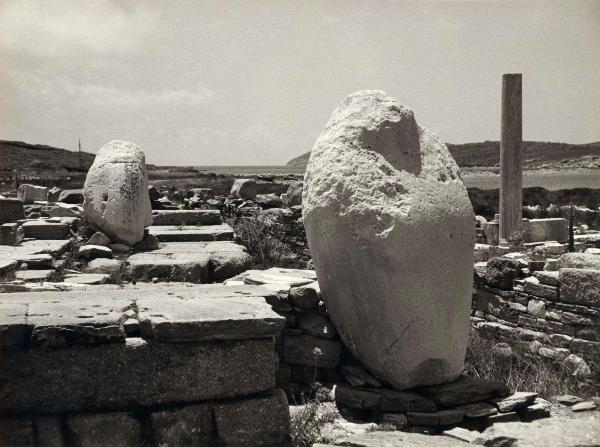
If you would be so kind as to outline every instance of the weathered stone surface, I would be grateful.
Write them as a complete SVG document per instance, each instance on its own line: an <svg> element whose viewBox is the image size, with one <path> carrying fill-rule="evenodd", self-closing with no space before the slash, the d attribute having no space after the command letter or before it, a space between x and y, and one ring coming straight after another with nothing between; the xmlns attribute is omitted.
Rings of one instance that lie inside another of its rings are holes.
<svg viewBox="0 0 600 447"><path fill-rule="evenodd" d="M498 413L498 409L494 406L488 403L484 402L478 402L476 403L461 405L456 407L453 409L463 412L466 418L476 418L487 417Z"/></svg>
<svg viewBox="0 0 600 447"><path fill-rule="evenodd" d="M416 393L408 391L399 391L383 388L354 387L342 384L338 384L335 393L336 402L344 406L356 409L371 410L376 410L386 412L392 412L407 413L408 411L425 412L435 412L437 408L436 404L431 400Z"/></svg>
<svg viewBox="0 0 600 447"><path fill-rule="evenodd" d="M495 424L484 431L481 436L486 444L492 446L498 446L511 445L516 447L523 446L563 447L568 446L593 447L600 444L600 430L596 430L598 421L594 421L583 419L561 417L536 420L531 422L507 422L500 424Z"/></svg>
<svg viewBox="0 0 600 447"><path fill-rule="evenodd" d="M114 410L131 406L190 402L249 395L269 390L274 387L275 364L273 360L273 339L261 339L191 343L167 343L154 341L131 343L137 339L127 339L128 343L110 343L51 350L36 348L16 351L4 357L0 365L0 374L4 381L0 391L0 403L3 411L18 414L58 413L108 409Z"/></svg>
<svg viewBox="0 0 600 447"><path fill-rule="evenodd" d="M198 226L194 225L176 226L162 225L149 227L149 233L157 238L160 242L184 242L207 241L228 241L233 240L234 232L232 228L227 224L214 225Z"/></svg>
<svg viewBox="0 0 600 447"><path fill-rule="evenodd" d="M126 309L132 305L130 300L121 298L103 299L98 301L84 302L67 297L67 292L38 292L39 296L35 297L37 301L28 303L27 325L32 329L32 341L47 346L60 346L77 343L91 343L123 340L124 336L120 324ZM17 294L6 294L1 299L25 299Z"/></svg>
<svg viewBox="0 0 600 447"><path fill-rule="evenodd" d="M47 240L51 240L64 239L68 238L70 234L69 229L69 225L63 222L51 222L44 220L34 220L30 221L27 221L23 223L22 227L25 233L25 237Z"/></svg>
<svg viewBox="0 0 600 447"><path fill-rule="evenodd" d="M28 184L21 184L18 188L18 198L22 203L27 204L33 203L35 201L46 201L48 189L46 187Z"/></svg>
<svg viewBox="0 0 600 447"><path fill-rule="evenodd" d="M213 412L211 406L207 404L199 404L197 405L189 405L179 409L163 411L152 413L150 417L153 430L156 441L159 446L169 447L188 446L200 446L207 445L215 441L216 429L213 417Z"/></svg>
<svg viewBox="0 0 600 447"><path fill-rule="evenodd" d="M108 247L111 243L111 239L107 236L100 232L96 232L86 241L85 245L96 245Z"/></svg>
<svg viewBox="0 0 600 447"><path fill-rule="evenodd" d="M58 202L48 212L49 217L80 217L82 210L82 208L77 205L70 205Z"/></svg>
<svg viewBox="0 0 600 447"><path fill-rule="evenodd" d="M214 415L219 439L227 446L277 446L284 445L288 439L290 430L290 417L287 399L282 390L273 390L268 397L257 398L218 404L214 406Z"/></svg>
<svg viewBox="0 0 600 447"><path fill-rule="evenodd" d="M78 256L82 258L90 260L98 258L112 258L112 250L108 247L100 245L84 245L79 248L78 252Z"/></svg>
<svg viewBox="0 0 600 447"><path fill-rule="evenodd" d="M289 335L283 336L284 356L285 363L310 366L316 366L324 368L334 368L339 362L339 358L341 347L339 343L335 341L306 335L295 336Z"/></svg>
<svg viewBox="0 0 600 447"><path fill-rule="evenodd" d="M378 387L382 386L381 382L380 382L369 373L365 368L360 365L348 365L340 367L340 371L342 375L350 385L355 386Z"/></svg>
<svg viewBox="0 0 600 447"><path fill-rule="evenodd" d="M587 400L589 401L580 402L575 404L571 407L572 411L576 412L589 411L595 410L597 407L596 402L593 400Z"/></svg>
<svg viewBox="0 0 600 447"><path fill-rule="evenodd" d="M320 289L317 281L303 286L290 288L289 295L290 301L298 308L306 310L319 308L318 307L320 300Z"/></svg>
<svg viewBox="0 0 600 447"><path fill-rule="evenodd" d="M0 346L9 346L22 344L28 341L29 334L27 322L27 305L22 303L0 302Z"/></svg>
<svg viewBox="0 0 600 447"><path fill-rule="evenodd" d="M256 181L252 179L236 179L230 191L230 195L236 197L252 200L255 199L258 192L258 187Z"/></svg>
<svg viewBox="0 0 600 447"><path fill-rule="evenodd" d="M135 254L129 257L129 271L133 278L138 280L149 281L154 277L174 281L202 282L219 281L232 277L244 271L250 266L252 259L243 246L227 241L190 243L180 242L171 242L162 244L157 250Z"/></svg>
<svg viewBox="0 0 600 447"><path fill-rule="evenodd" d="M71 284L90 285L94 285L103 284L107 282L109 278L109 274L99 273L78 273L74 274L67 274L64 279L64 283Z"/></svg>
<svg viewBox="0 0 600 447"><path fill-rule="evenodd" d="M23 203L22 201L16 199L4 198L0 198L0 224L8 223L16 221L24 218Z"/></svg>
<svg viewBox="0 0 600 447"><path fill-rule="evenodd" d="M140 422L127 413L106 413L102 414L91 414L73 415L68 417L66 423L72 435L77 441L77 445L96 447L114 446L115 447L130 447L142 444L142 430Z"/></svg>
<svg viewBox="0 0 600 447"><path fill-rule="evenodd" d="M121 268L121 261L114 259L101 258L97 258L89 262L85 268L85 272L90 273L97 273L110 274L115 272Z"/></svg>
<svg viewBox="0 0 600 447"><path fill-rule="evenodd" d="M298 327L305 333L317 337L332 339L336 334L335 328L328 318L320 314L309 312L305 312L296 314Z"/></svg>
<svg viewBox="0 0 600 447"><path fill-rule="evenodd" d="M505 413L513 411L531 405L535 400L538 396L538 393L530 392L516 392L511 395L503 398L497 399L492 399L492 401L498 408L500 412Z"/></svg>
<svg viewBox="0 0 600 447"><path fill-rule="evenodd" d="M534 277L538 279L541 284L557 287L559 285L558 276L558 271L549 271L542 270L534 272Z"/></svg>
<svg viewBox="0 0 600 447"><path fill-rule="evenodd" d="M497 288L507 290L512 290L514 280L519 277L519 273L522 267L520 262L516 259L497 257L498 258L493 258L488 261L484 275L484 281L486 285Z"/></svg>
<svg viewBox="0 0 600 447"><path fill-rule="evenodd" d="M148 251L155 250L159 248L159 240L155 235L149 234L144 237L144 239L133 246L134 250L139 251Z"/></svg>
<svg viewBox="0 0 600 447"><path fill-rule="evenodd" d="M557 263L557 269L567 268L590 269L600 270L600 257L596 255L589 253L578 253L575 252L571 253L566 253L559 257Z"/></svg>
<svg viewBox="0 0 600 447"><path fill-rule="evenodd" d="M409 424L413 425L432 426L452 425L461 422L463 419L465 414L461 411L453 409L451 410L442 410L430 413L410 412L407 414Z"/></svg>
<svg viewBox="0 0 600 447"><path fill-rule="evenodd" d="M114 241L126 244L130 246L142 240L144 233L144 228L152 223L151 206L147 190L148 184L144 153L136 144L115 140L103 146L98 152L93 164L88 172L83 192L84 198L84 212L88 222L95 229L104 233Z"/></svg>
<svg viewBox="0 0 600 447"><path fill-rule="evenodd" d="M546 314L546 305L544 301L536 299L532 299L528 301L527 312L537 318L545 318Z"/></svg>
<svg viewBox="0 0 600 447"><path fill-rule="evenodd" d="M39 282L48 280L55 270L20 270L15 273L16 279L21 280L27 282Z"/></svg>
<svg viewBox="0 0 600 447"><path fill-rule="evenodd" d="M421 388L419 392L425 396L431 399L441 406L450 407L477 402L489 399L493 397L503 397L508 396L510 392L506 384L501 382L481 379L476 379L461 375L460 379L450 383Z"/></svg>
<svg viewBox="0 0 600 447"><path fill-rule="evenodd" d="M314 444L314 447L330 447L334 445L339 446L366 447L434 447L465 447L465 442L443 436L435 436L397 431L374 431L369 433L359 434L355 434L348 437L336 440L334 444Z"/></svg>
<svg viewBox="0 0 600 447"><path fill-rule="evenodd" d="M32 447L36 446L35 433L33 425L31 420L27 418L0 418L0 440L4 446L11 447L15 446L22 447Z"/></svg>
<svg viewBox="0 0 600 447"><path fill-rule="evenodd" d="M561 268L559 271L560 293L560 300L564 302L591 306L600 307L600 270L577 268Z"/></svg>
<svg viewBox="0 0 600 447"><path fill-rule="evenodd" d="M563 243L567 242L569 234L568 231L568 224L566 219L562 218L545 218L541 219L530 219L528 222L528 242L555 241Z"/></svg>
<svg viewBox="0 0 600 447"><path fill-rule="evenodd" d="M446 147L436 136L416 123L413 113L380 91L361 91L347 97L337 108L313 148L304 181L303 217L312 254L323 295L335 326L352 353L377 377L401 389L423 384L439 383L457 378L462 370L466 345L473 264L474 214L457 166ZM411 344L406 340L420 340Z"/></svg>
<svg viewBox="0 0 600 447"><path fill-rule="evenodd" d="M195 226L208 225L217 225L222 224L222 218L219 210L156 210L152 212L153 216L153 226L170 225L170 226L191 225Z"/></svg>
<svg viewBox="0 0 600 447"><path fill-rule="evenodd" d="M175 293L170 299L141 297L137 300L138 316L141 326L142 336L159 340L183 342L194 341L237 339L271 337L283 330L285 319L274 312L262 297L245 297L239 294L237 298L230 297L224 290L224 297L208 298L202 296L202 286L198 286L195 292L199 298L185 298L184 294Z"/></svg>
<svg viewBox="0 0 600 447"><path fill-rule="evenodd" d="M580 397L577 396L566 394L563 395L558 395L553 397L552 399L564 405L571 406L584 400Z"/></svg>

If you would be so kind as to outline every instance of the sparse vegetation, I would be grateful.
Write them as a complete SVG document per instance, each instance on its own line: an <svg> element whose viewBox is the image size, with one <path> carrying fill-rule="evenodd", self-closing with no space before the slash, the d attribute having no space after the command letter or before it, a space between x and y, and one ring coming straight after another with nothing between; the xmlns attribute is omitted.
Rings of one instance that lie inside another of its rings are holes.
<svg viewBox="0 0 600 447"><path fill-rule="evenodd" d="M119 268L114 271L110 273L107 283L112 284L122 285L130 280L128 270L128 266L126 260L121 260L120 263Z"/></svg>
<svg viewBox="0 0 600 447"><path fill-rule="evenodd" d="M257 213L247 217L233 217L225 220L234 229L237 238L237 242L245 246L254 259L255 267L259 268L282 267L288 267L305 268L290 247L283 242L285 235L274 223L267 218Z"/></svg>
<svg viewBox="0 0 600 447"><path fill-rule="evenodd" d="M507 355L493 348L496 342L483 338L473 330L468 347L465 368L465 373L470 376L504 382L514 391L527 391L539 393L542 397L547 398L562 394L571 394L579 396L588 396L597 394L599 386L591 381L572 376L564 367L562 363L531 354L524 349L517 346L511 346L511 353Z"/></svg>

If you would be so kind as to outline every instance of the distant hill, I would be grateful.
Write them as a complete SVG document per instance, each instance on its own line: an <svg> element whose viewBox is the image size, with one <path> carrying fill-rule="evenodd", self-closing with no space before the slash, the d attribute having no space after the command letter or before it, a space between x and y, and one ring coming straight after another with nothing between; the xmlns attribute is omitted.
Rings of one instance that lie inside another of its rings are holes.
<svg viewBox="0 0 600 447"><path fill-rule="evenodd" d="M523 154L524 167L529 169L550 168L600 168L600 142L584 144L573 144L549 142L523 142L524 147ZM448 148L460 167L472 167L487 168L499 166L500 143L496 141L487 141L476 143L454 144L447 143ZM310 155L310 151L289 161L286 165L296 167L305 167Z"/></svg>
<svg viewBox="0 0 600 447"><path fill-rule="evenodd" d="M80 162L79 153L64 149L45 145L40 145L30 144L18 141L10 141L0 140L0 169L4 170L41 171L70 172L86 172L94 161L95 155L87 152L81 152L81 167Z"/></svg>

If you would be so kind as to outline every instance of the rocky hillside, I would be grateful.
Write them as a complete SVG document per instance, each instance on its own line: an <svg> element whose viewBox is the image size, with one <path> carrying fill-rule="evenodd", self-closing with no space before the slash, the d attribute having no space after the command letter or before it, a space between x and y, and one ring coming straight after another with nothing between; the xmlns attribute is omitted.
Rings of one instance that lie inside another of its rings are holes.
<svg viewBox="0 0 600 447"><path fill-rule="evenodd" d="M96 155L85 152L81 152L81 166L78 152L74 152L69 150L43 145L37 145L16 141L10 141L0 140L0 166L2 170L7 170L11 171L15 169L26 171L30 170L49 171L62 171L73 172L88 171Z"/></svg>
<svg viewBox="0 0 600 447"><path fill-rule="evenodd" d="M577 145L573 144L549 142L524 142L524 164L527 169L555 168L559 169L570 168L600 168L600 142ZM499 166L499 141L486 141L477 143L455 144L447 143L448 148L461 167L478 167L482 168ZM310 153L308 152L289 161L286 165L298 167L306 166Z"/></svg>

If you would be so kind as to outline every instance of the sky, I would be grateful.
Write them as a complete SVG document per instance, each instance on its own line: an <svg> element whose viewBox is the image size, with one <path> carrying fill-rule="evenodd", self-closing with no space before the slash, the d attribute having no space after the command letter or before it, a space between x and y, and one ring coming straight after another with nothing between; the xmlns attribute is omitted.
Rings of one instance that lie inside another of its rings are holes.
<svg viewBox="0 0 600 447"><path fill-rule="evenodd" d="M105 143L116 138L140 144L149 163L175 165L280 165L310 149L335 108L348 94L363 89L382 89L415 112L417 121L451 144L499 139L501 79L502 73L523 72L523 136L525 140L585 143L600 140L600 1L391 1L317 0L313 1L271 0L216 1L0 0L0 139L24 141L76 150L80 138L83 150L95 153Z"/></svg>

